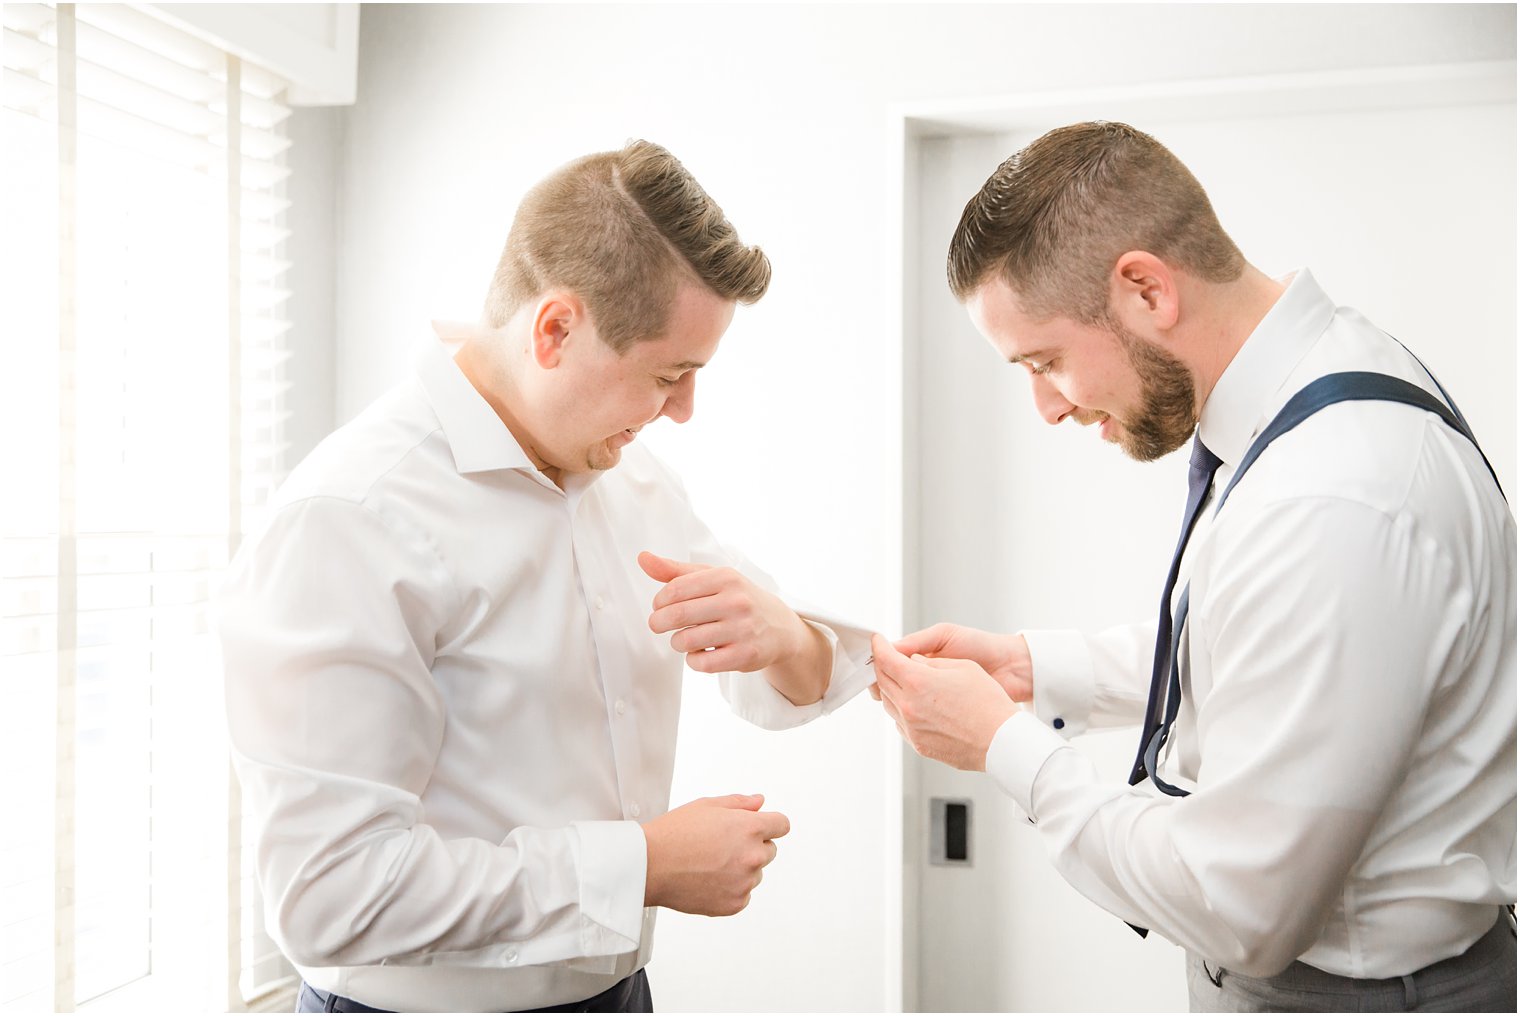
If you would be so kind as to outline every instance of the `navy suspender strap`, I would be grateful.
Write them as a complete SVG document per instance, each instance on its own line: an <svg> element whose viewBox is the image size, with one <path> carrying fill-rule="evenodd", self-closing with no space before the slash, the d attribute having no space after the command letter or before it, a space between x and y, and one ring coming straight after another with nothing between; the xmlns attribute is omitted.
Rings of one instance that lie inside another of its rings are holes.
<svg viewBox="0 0 1520 1016"><path fill-rule="evenodd" d="M1213 508L1216 515L1244 475L1273 441L1319 411L1337 403L1351 401L1382 401L1402 403L1433 413L1474 445L1503 497L1504 493L1494 470L1459 411L1414 384L1384 374L1358 371L1337 373L1321 377L1294 395L1251 445ZM1190 793L1159 778L1159 757L1180 708L1180 636L1188 614L1190 586L1185 586L1179 600L1171 637L1171 657L1163 720L1143 749L1144 770L1159 789L1170 796L1185 797ZM1132 924L1132 928L1144 938L1147 930ZM1431 376L1433 381L1445 396L1445 389Z"/></svg>
<svg viewBox="0 0 1520 1016"><path fill-rule="evenodd" d="M1271 442L1320 410L1336 403L1348 401L1386 401L1403 403L1432 412L1474 445L1503 497L1503 491L1497 476L1463 417L1452 402L1449 406L1423 389L1407 381L1374 372L1343 372L1322 377L1304 388L1292 398L1250 447L1215 508L1216 515L1243 475ZM1445 396L1444 390L1432 375L1432 379Z"/></svg>
<svg viewBox="0 0 1520 1016"><path fill-rule="evenodd" d="M1333 404L1349 401L1387 401L1407 404L1435 414L1475 446L1498 487L1497 476L1463 418L1456 411L1420 387L1400 379L1374 372L1343 372L1319 378L1292 397L1249 448L1214 508L1216 515L1246 472L1273 441L1319 411ZM1163 721L1144 749L1145 769L1159 789L1172 796L1187 796L1187 792L1164 781L1158 775L1160 751L1167 739L1180 705L1180 669L1179 656L1181 632L1188 613L1190 587L1185 586L1179 602L1172 630L1170 675Z"/></svg>

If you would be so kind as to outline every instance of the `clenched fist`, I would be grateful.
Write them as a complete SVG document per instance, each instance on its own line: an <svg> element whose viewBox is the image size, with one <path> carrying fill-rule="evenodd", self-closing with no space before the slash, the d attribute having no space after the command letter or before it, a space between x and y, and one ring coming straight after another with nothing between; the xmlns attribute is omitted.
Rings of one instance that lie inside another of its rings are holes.
<svg viewBox="0 0 1520 1016"><path fill-rule="evenodd" d="M647 846L646 906L662 906L679 911L708 916L730 916L747 907L752 891L760 884L763 869L778 853L774 840L786 835L791 827L785 815L758 811L764 801L763 795L732 795L694 800L643 825Z"/></svg>

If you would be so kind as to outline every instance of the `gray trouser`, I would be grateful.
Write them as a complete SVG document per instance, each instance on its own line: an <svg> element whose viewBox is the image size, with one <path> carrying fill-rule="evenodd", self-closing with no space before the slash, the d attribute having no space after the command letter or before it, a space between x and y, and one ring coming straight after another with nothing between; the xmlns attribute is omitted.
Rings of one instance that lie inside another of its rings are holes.
<svg viewBox="0 0 1520 1016"><path fill-rule="evenodd" d="M1280 974L1267 978L1253 978L1223 969L1189 952L1187 966L1190 1009L1194 1012L1516 1012L1516 939L1508 912L1502 912L1494 927L1461 955L1432 964L1407 976L1382 979L1357 979L1331 974L1297 961Z"/></svg>

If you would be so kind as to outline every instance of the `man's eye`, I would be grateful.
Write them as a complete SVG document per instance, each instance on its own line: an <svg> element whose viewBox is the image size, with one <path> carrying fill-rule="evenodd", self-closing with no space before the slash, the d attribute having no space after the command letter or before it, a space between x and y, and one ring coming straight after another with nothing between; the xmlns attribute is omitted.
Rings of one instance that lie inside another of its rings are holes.
<svg viewBox="0 0 1520 1016"><path fill-rule="evenodd" d="M1054 361L1050 361L1045 363L1037 365L1031 364L1030 369L1032 375L1045 375L1049 372Z"/></svg>
<svg viewBox="0 0 1520 1016"><path fill-rule="evenodd" d="M679 383L680 378L667 378L659 376L656 376L657 384L661 387L672 387Z"/></svg>

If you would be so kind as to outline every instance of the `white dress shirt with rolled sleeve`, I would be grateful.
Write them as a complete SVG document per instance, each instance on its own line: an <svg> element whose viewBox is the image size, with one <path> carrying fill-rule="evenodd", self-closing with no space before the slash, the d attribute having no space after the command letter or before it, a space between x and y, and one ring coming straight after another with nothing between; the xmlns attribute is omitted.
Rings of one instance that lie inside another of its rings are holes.
<svg viewBox="0 0 1520 1016"><path fill-rule="evenodd" d="M650 955L654 908L645 909L645 841L639 824L668 810L684 659L646 625L658 588L636 565L639 551L739 569L770 590L771 580L718 542L693 513L676 475L637 444L607 473L567 475L563 491L541 474L441 346L422 359L416 376L327 439L294 471L273 505L266 528L242 547L219 594L219 617L234 760L256 833L258 870L270 933L311 985L379 1008L408 1011L477 1011L542 1007L594 996L645 965ZM869 683L869 633L800 607L834 647L834 671L823 701L796 708L757 674L724 674L717 680L736 713L766 728L790 727L830 711Z"/></svg>
<svg viewBox="0 0 1520 1016"><path fill-rule="evenodd" d="M1294 394L1323 374L1357 369L1392 374L1434 392L1436 387L1410 354L1354 311L1335 306L1307 272L1301 270L1222 375L1201 413L1200 436L1223 463L1185 555L1175 596L1192 584L1180 651L1182 702L1160 775L1192 796L1166 797L1148 781L1133 788L1101 773L1062 739L1097 726L1139 722L1147 699L1155 622L1094 634L1026 632L1034 666L1036 703L1000 728L987 757L988 772L1029 814L1063 877L1113 913L1241 974L1270 976L1297 960L1356 979L1399 976L1460 953L1487 931L1516 891L1516 530L1513 518L1474 445L1425 410L1382 402L1341 403L1324 409L1272 443L1215 516L1213 506L1254 438Z"/></svg>

